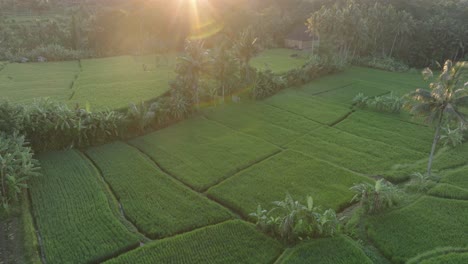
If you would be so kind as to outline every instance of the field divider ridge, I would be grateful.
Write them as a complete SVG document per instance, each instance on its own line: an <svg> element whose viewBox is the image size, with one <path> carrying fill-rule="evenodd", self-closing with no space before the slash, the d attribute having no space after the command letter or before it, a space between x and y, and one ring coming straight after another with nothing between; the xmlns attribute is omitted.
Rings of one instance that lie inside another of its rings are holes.
<svg viewBox="0 0 468 264"><path fill-rule="evenodd" d="M68 101L72 100L74 96L76 91L75 92L74 86L75 88L75 84L82 72L82 67L81 60L78 60L78 64L79 70L77 74L75 74L75 77L70 86L70 88L72 91L72 93L69 98Z"/></svg>
<svg viewBox="0 0 468 264"><path fill-rule="evenodd" d="M312 121L319 124L328 126L329 124L318 121L310 118L304 115L298 114L292 111L279 107L275 105L264 102L265 104L278 109L284 111L288 112L289 113L294 115L299 116L306 119L310 121Z"/></svg>
<svg viewBox="0 0 468 264"><path fill-rule="evenodd" d="M189 233L204 229L208 227L218 225L231 221L233 221L233 219L229 219L224 221L201 227L196 228L192 230L176 233L173 235L162 238L161 239L153 240L150 241L146 244L141 245L140 247L144 247L149 244L155 242L159 241L163 241ZM135 248L121 253L114 256L110 257L106 259L102 259L99 263L104 263L113 259L115 259L121 256L131 252L137 249L138 248ZM246 221L241 219L241 221L248 222Z"/></svg>
<svg viewBox="0 0 468 264"><path fill-rule="evenodd" d="M344 121L349 117L356 111L354 110L352 110L346 114L342 117L337 120L329 125L331 127L333 127Z"/></svg>
<svg viewBox="0 0 468 264"><path fill-rule="evenodd" d="M37 220L35 216L34 210L32 208L33 206L31 194L29 190L27 190L27 198L29 201L29 208L28 208L32 217L33 226L35 230L36 236L38 243L39 248L37 249L41 258L41 262L44 264L46 264L47 263L46 258L44 246L42 242L42 236L39 229L37 224Z"/></svg>
<svg viewBox="0 0 468 264"><path fill-rule="evenodd" d="M180 180L162 166L155 160L140 149L139 148L127 143L128 142L123 142L127 145L137 150L156 166L158 168L164 173L169 176L178 183L188 188L194 192L220 205L224 208L225 208L238 218L243 220L246 221L246 218L242 216L242 214L238 211L218 201L207 195L203 192L198 191L191 186Z"/></svg>
<svg viewBox="0 0 468 264"><path fill-rule="evenodd" d="M282 153L286 150L288 150L282 148L268 155L261 157L258 159L253 161L246 165L239 168L235 171L228 174L228 176L223 178L202 192L204 193L208 192L210 189L216 187L237 174L238 174L254 166L270 159Z"/></svg>
<svg viewBox="0 0 468 264"><path fill-rule="evenodd" d="M356 83L358 83L358 81L354 81L356 82L349 83L338 87L333 88L329 90L322 91L313 93L310 93L310 95L314 96L318 95L323 94L334 91L347 88L351 86Z"/></svg>
<svg viewBox="0 0 468 264"><path fill-rule="evenodd" d="M102 171L92 158L88 156L89 155L80 151L79 153L86 159L90 161L99 174L101 181L108 193L108 195L111 195L111 199L115 200L118 206L118 210L123 218L119 218L119 222L126 221L122 224L128 228L130 233L136 233L144 241L140 241L140 245L154 240L148 237L138 228L136 224L129 220L125 213L125 211L115 192L110 185L106 180L103 175ZM112 211L112 202L108 197L108 202ZM129 224L132 227L129 229Z"/></svg>

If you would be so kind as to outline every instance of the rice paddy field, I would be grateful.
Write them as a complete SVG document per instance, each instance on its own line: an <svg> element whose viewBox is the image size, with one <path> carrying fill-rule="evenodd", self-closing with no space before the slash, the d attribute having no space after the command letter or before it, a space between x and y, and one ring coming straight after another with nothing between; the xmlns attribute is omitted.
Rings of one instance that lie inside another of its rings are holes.
<svg viewBox="0 0 468 264"><path fill-rule="evenodd" d="M203 109L196 116L166 128L133 139L81 150L45 153L38 157L42 164L43 175L31 183L31 205L41 243L40 252L46 263L323 263L376 263L371 254L378 254L388 263L466 263L468 244L468 143L452 148L439 148L433 166L442 180L425 195L419 195L401 206L384 213L367 217L363 229L369 241L356 241L344 234L333 237L304 241L293 247L282 243L256 229L249 215L259 204L268 209L273 201L283 199L287 192L301 202L310 194L323 209L332 208L341 213L351 206L352 192L348 189L356 183L374 183L377 178L384 177L396 183L406 181L413 172L423 172L432 141L433 129L403 114L388 114L352 108L352 98L358 93L374 96L392 92L401 95L426 84L418 74L385 72L371 69L354 67L342 73L325 77L301 87L290 88L260 102L244 102ZM163 80L138 69L138 60L154 60L150 58L120 57L100 61L84 60L78 65L70 63L69 67L79 73L75 81L71 73L72 87L67 87L72 103L93 102L88 93L104 98L109 90L147 97L145 85ZM118 98L106 98L107 107L121 107ZM378 253L368 251L365 243L370 243ZM153 86L151 91L157 94L157 89Z"/></svg>
<svg viewBox="0 0 468 264"><path fill-rule="evenodd" d="M13 102L30 102L37 98L48 97L60 101L65 102L71 107L90 105L93 111L124 108L130 103L137 103L159 97L169 89L169 82L174 76L176 54L167 54L165 55L130 56L113 57L101 59L86 59L78 61L40 63L18 63L0 64L0 89L1 99L7 99Z"/></svg>

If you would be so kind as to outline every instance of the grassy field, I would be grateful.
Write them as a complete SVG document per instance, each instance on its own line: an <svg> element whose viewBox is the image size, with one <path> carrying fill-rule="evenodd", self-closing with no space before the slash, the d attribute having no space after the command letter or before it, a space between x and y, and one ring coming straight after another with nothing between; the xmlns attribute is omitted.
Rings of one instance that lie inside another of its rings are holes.
<svg viewBox="0 0 468 264"><path fill-rule="evenodd" d="M118 221L116 209L111 208L103 187L99 179L98 171L82 155L75 151L49 153L40 156L43 175L34 179L31 190L32 205L34 209L34 215L43 245L44 253L47 263L65 263L94 262L114 256L123 251L129 250L138 246L138 237L134 234L130 233L124 225Z"/></svg>
<svg viewBox="0 0 468 264"><path fill-rule="evenodd" d="M129 103L137 103L158 97L169 89L169 82L175 75L174 71L176 54L169 54L165 55L129 56L114 57L99 59L88 59L79 61L36 63L16 63L6 64L0 72L0 98L10 100L14 102L29 102L35 98L48 97L67 103L70 107L90 105L93 111L121 108L127 107Z"/></svg>
<svg viewBox="0 0 468 264"><path fill-rule="evenodd" d="M335 166L323 161L315 159L293 151L288 150L284 152L247 169L209 190L208 195L237 210L247 217L249 213L254 212L259 203L264 208L271 208L273 201L283 200L286 193L290 193L297 200L304 202L307 196L311 195L314 199L315 204L319 205L324 209L332 208L337 210L343 207L349 203L354 194L349 189L355 182L372 182L367 178Z"/></svg>
<svg viewBox="0 0 468 264"><path fill-rule="evenodd" d="M16 102L27 102L31 101L35 98L44 97L49 97L61 101L66 101L72 96L72 85L75 78L79 71L79 67L78 62L52 62L50 63L31 63L23 64L15 63L7 64L0 72L0 95L2 99L7 99Z"/></svg>
<svg viewBox="0 0 468 264"><path fill-rule="evenodd" d="M238 263L250 263L254 264L261 263L271 263L282 253L282 247L280 243L258 232L253 225L237 220L235 220L208 227L167 239L154 242L106 263L173 263L188 264L217 263L221 264Z"/></svg>
<svg viewBox="0 0 468 264"><path fill-rule="evenodd" d="M306 242L291 249L287 249L281 258L277 263L286 264L318 263L323 264L369 264L373 263L364 253L355 242L348 238L343 236L332 238L318 239L310 242Z"/></svg>
<svg viewBox="0 0 468 264"><path fill-rule="evenodd" d="M126 215L143 233L152 238L161 238L204 226L221 222L232 217L227 210L192 191L188 188L178 183L160 170L148 159L136 149L123 143L114 143L88 150L87 154L92 158L102 172L104 177L120 202ZM178 206L173 206L175 200Z"/></svg>
<svg viewBox="0 0 468 264"><path fill-rule="evenodd" d="M276 147L265 141L239 133L216 123L203 118L195 118L173 126L133 140L129 142L140 149L154 160L164 169L171 173L175 177L193 188L202 191L232 175L238 171L280 150Z"/></svg>
<svg viewBox="0 0 468 264"><path fill-rule="evenodd" d="M81 71L73 87L74 94L69 103L72 106L78 104L82 106L89 102L93 110L112 109L126 107L130 103L136 103L158 97L164 93L169 89L169 81L175 77L174 69L175 65L175 54L169 54L160 58L155 55L142 57L128 56L106 58L104 59L95 59L81 60Z"/></svg>
<svg viewBox="0 0 468 264"><path fill-rule="evenodd" d="M461 201L429 197L423 197L414 203L401 209L369 219L368 230L369 235L378 246L382 252L394 261L398 263L402 263L415 256L424 252L444 247L466 247L468 243L466 236L468 232L468 225L465 223L468 216L468 201Z"/></svg>
<svg viewBox="0 0 468 264"><path fill-rule="evenodd" d="M306 63L309 55L308 52L301 51L290 49L270 49L262 52L255 57L251 60L250 65L255 68L261 70L270 70L275 73L282 73L286 72L295 68L299 68Z"/></svg>
<svg viewBox="0 0 468 264"><path fill-rule="evenodd" d="M405 181L413 172L424 172L434 130L411 119L407 115L389 114L352 109L351 102L357 92L371 96L392 92L402 94L425 85L418 74L396 73L353 67L342 73L325 77L304 86L286 90L261 102L245 102L204 109L194 117L171 126L137 138L83 150L90 160L76 152L52 153L42 156L45 176L32 182L32 203L47 258L51 262L77 262L77 254L84 254L86 261L107 260L111 263L370 263L367 241L362 241L365 251L348 237L340 236L329 239L315 239L285 250L285 246L256 230L247 217L259 205L269 209L273 201L283 199L287 191L297 200L304 202L307 195L311 195L318 206L340 210L349 205L353 194L348 188L356 183L373 182L375 176L384 176L397 182ZM394 263L401 263L425 253L447 247L464 248L468 247L466 218L467 165L468 147L466 143L455 148L438 148L433 167L442 180L428 194L397 209L367 218L364 230L378 250ZM116 75L106 74L103 65L94 61L83 61L83 70L73 88L79 98L78 90L96 83L123 83L132 74L112 70ZM154 240L137 249L120 252L141 239L141 234L119 221L115 203L109 202L113 196L120 202L124 215L139 231ZM423 259L429 263L462 263L466 255L451 253ZM123 68L133 60L141 64L153 58L120 57L106 60L107 67ZM106 248L102 245L88 249L90 245L113 236L119 238ZM61 235L70 233L76 237L65 239L63 243L51 242ZM93 214L97 224L87 218L78 223L70 222L78 214L77 219ZM118 98L108 98L108 103L117 105ZM76 225L86 235L76 234ZM71 211L66 208L74 203L78 204ZM91 209L81 204L95 205Z"/></svg>

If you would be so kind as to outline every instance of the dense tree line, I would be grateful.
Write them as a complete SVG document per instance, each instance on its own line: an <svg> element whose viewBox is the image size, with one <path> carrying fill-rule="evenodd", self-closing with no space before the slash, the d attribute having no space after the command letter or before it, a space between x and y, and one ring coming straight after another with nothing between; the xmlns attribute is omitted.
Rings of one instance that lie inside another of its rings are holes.
<svg viewBox="0 0 468 264"><path fill-rule="evenodd" d="M241 37L239 33L248 28L258 38L258 44L264 48L283 46L284 38L295 26L300 25L308 19L308 24L311 30L320 33L324 45L320 45L337 53L345 60L365 57L394 58L413 66L428 66L438 61L441 65L446 59L459 60L465 59L468 53L468 2L464 0L332 0L275 0L247 1L221 0L199 1L196 13L190 4L181 5L179 1L145 0L130 1L112 0L98 2L82 1L62 1L60 6L67 15L62 19L52 19L31 23L3 23L0 16L0 58L6 59L5 53L18 54L41 46L60 45L65 49L86 51L86 55L105 56L124 54L166 52L172 49L182 50L185 39L204 39L207 47L217 45L221 35L233 41ZM40 4L57 8L57 3L52 0L24 0L20 1L2 0L0 6L9 7L1 10L34 10L38 12L42 9L35 7ZM201 18L197 24L197 13Z"/></svg>

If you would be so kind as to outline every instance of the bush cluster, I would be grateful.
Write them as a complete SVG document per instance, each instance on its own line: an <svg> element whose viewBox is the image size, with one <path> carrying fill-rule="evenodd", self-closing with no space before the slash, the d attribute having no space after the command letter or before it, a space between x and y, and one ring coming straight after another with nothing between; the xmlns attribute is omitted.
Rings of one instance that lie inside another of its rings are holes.
<svg viewBox="0 0 468 264"><path fill-rule="evenodd" d="M368 108L373 110L382 112L399 113L404 106L406 102L404 98L394 95L392 91L390 94L380 96L372 97L365 96L364 94L360 93L354 97L353 102L354 105L361 108Z"/></svg>
<svg viewBox="0 0 468 264"><path fill-rule="evenodd" d="M334 210L330 209L323 211L318 207L314 205L312 197L308 196L306 206L295 200L288 193L283 201L277 201L273 202L274 206L271 210L265 210L259 205L256 212L249 214L255 218L257 227L264 232L275 236L288 243L293 243L299 241L316 237L326 237L333 236L339 231L339 220Z"/></svg>
<svg viewBox="0 0 468 264"><path fill-rule="evenodd" d="M410 67L404 63L394 58L390 57L358 57L354 59L353 64L360 66L368 67L383 70L394 72L406 72L410 70Z"/></svg>
<svg viewBox="0 0 468 264"><path fill-rule="evenodd" d="M341 71L345 65L337 59L329 56L324 57L312 56L306 64L299 68L291 70L281 75L274 74L271 70L259 71L256 74L256 79L250 93L251 93L251 97L258 100L266 98L287 87L300 86L305 84L319 77L329 74Z"/></svg>
<svg viewBox="0 0 468 264"><path fill-rule="evenodd" d="M36 62L53 61L76 60L92 57L91 53L87 51L84 51L69 49L57 44L52 44L48 45L42 45L35 48L31 50L25 51L20 51L13 53L9 51L4 53L5 59L11 62Z"/></svg>
<svg viewBox="0 0 468 264"><path fill-rule="evenodd" d="M19 136L16 132L11 135L7 135L5 132L0 132L0 193L1 205L3 209L8 211L10 202L12 201L17 201L20 194L23 188L27 188L27 180L31 177L39 175L38 169L39 171L38 162L33 158L33 154L31 148L25 146L26 144L24 136Z"/></svg>

